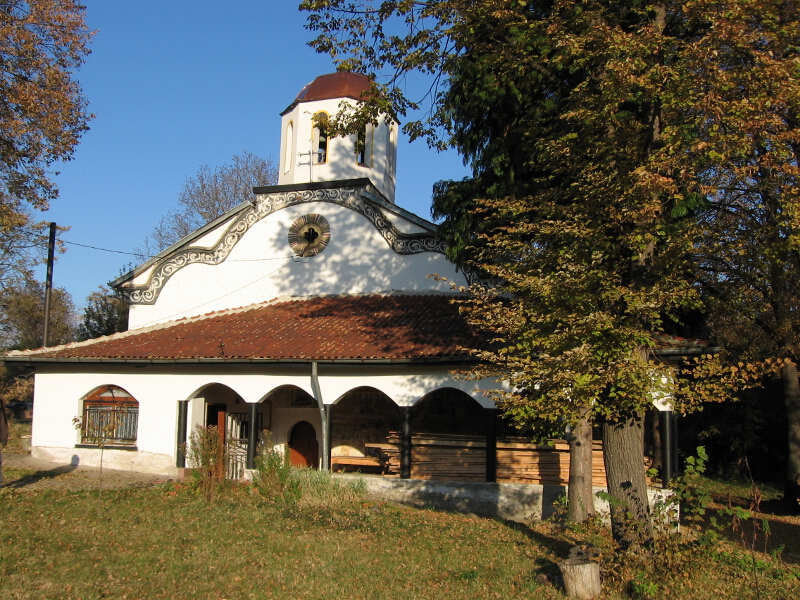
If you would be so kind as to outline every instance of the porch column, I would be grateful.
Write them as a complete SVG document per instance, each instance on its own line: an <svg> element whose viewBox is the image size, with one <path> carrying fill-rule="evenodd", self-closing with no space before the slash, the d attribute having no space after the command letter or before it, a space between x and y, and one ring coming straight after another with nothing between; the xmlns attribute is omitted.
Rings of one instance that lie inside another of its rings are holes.
<svg viewBox="0 0 800 600"><path fill-rule="evenodd" d="M410 479L411 475L411 407L405 407L403 410L403 417L401 427L400 477L403 479Z"/></svg>
<svg viewBox="0 0 800 600"><path fill-rule="evenodd" d="M679 449L678 445L679 435L680 415L673 412L671 415L672 431L672 437L671 441L672 447L672 456L674 475L681 475L683 471L679 458Z"/></svg>
<svg viewBox="0 0 800 600"><path fill-rule="evenodd" d="M217 415L217 420L218 438L219 442L218 447L217 468L216 479L225 479L226 475L226 466L224 461L226 440L226 420L227 410L218 410Z"/></svg>
<svg viewBox="0 0 800 600"><path fill-rule="evenodd" d="M659 411L660 428L661 454L661 475L662 487L666 488L675 474L674 451L673 411Z"/></svg>
<svg viewBox="0 0 800 600"><path fill-rule="evenodd" d="M312 362L311 381L312 389L320 412L321 430L322 439L321 470L326 471L330 471L330 431L328 419L329 411L324 403L319 382L318 367L317 362Z"/></svg>
<svg viewBox="0 0 800 600"><path fill-rule="evenodd" d="M176 445L176 468L185 468L186 464L186 450L187 432L188 400L178 400L177 428Z"/></svg>
<svg viewBox="0 0 800 600"><path fill-rule="evenodd" d="M497 482L497 417L498 409L494 408L487 408L486 411L487 420L486 425L486 482Z"/></svg>
<svg viewBox="0 0 800 600"><path fill-rule="evenodd" d="M246 469L255 469L255 460L258 438L258 403L249 403L249 420L248 440L246 464Z"/></svg>
<svg viewBox="0 0 800 600"><path fill-rule="evenodd" d="M325 405L326 419L326 426L323 434L327 440L327 467L330 471L331 467L332 443L332 415L333 405Z"/></svg>

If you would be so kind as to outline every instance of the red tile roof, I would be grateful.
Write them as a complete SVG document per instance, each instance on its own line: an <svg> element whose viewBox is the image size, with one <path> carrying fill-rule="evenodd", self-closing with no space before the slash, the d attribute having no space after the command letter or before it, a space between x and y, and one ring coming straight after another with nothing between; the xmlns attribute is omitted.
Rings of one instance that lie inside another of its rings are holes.
<svg viewBox="0 0 800 600"><path fill-rule="evenodd" d="M433 295L341 296L279 301L177 321L66 346L11 354L10 358L30 357L37 361L60 360L93 362L97 360L254 360L346 361L353 360L445 360L458 361L468 359L470 355L463 347L486 345L472 334L448 294Z"/></svg>
<svg viewBox="0 0 800 600"><path fill-rule="evenodd" d="M352 98L358 100L363 98L363 94L370 89L370 79L362 74L350 72L338 72L319 76L301 90L294 102L304 102L340 98Z"/></svg>

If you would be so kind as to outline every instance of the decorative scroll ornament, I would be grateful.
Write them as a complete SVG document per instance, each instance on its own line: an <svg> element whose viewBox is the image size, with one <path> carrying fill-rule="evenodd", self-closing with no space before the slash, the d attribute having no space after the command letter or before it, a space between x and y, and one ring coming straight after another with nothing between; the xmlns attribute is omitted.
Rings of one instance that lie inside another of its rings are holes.
<svg viewBox="0 0 800 600"><path fill-rule="evenodd" d="M445 253L446 245L431 232L408 234L399 231L376 203L365 196L367 185L354 188L335 188L278 192L259 195L254 204L246 206L233 219L227 229L214 246L207 248L197 247L179 248L169 255L158 260L146 284L121 288L130 304L151 305L155 303L164 285L177 271L191 264L217 265L223 263L237 243L250 228L264 218L284 208L315 202L327 202L348 208L365 216L374 226L395 253L406 255L428 252Z"/></svg>

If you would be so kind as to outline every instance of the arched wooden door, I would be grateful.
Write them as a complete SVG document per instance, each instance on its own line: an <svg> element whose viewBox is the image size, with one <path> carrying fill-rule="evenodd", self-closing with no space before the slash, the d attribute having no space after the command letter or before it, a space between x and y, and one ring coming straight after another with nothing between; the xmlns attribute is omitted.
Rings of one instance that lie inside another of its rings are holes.
<svg viewBox="0 0 800 600"><path fill-rule="evenodd" d="M317 468L319 459L319 446L314 427L306 421L300 421L292 428L289 439L290 455L290 461L293 466Z"/></svg>

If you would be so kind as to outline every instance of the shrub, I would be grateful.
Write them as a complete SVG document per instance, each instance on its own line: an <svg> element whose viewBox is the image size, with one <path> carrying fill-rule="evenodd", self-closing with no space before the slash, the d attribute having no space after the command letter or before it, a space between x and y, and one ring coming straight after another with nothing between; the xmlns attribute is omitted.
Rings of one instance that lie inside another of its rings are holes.
<svg viewBox="0 0 800 600"><path fill-rule="evenodd" d="M290 456L288 448L280 449L272 443L268 431L256 457L256 473L254 482L258 490L265 496L286 508L291 508L296 505L300 498L301 493L299 481L293 475L293 470L290 463Z"/></svg>
<svg viewBox="0 0 800 600"><path fill-rule="evenodd" d="M198 424L190 434L187 455L189 463L194 470L193 475L193 488L199 490L210 500L218 489L224 485L227 468L230 458L226 447L221 444L217 426L211 426L205 427Z"/></svg>
<svg viewBox="0 0 800 600"><path fill-rule="evenodd" d="M300 503L318 508L333 508L344 503L360 499L366 491L366 485L362 479L342 481L333 478L331 473L307 468L291 467L288 449L275 447L267 434L266 441L262 445L256 459L257 472L254 481L257 488L263 495L285 508L294 508Z"/></svg>

